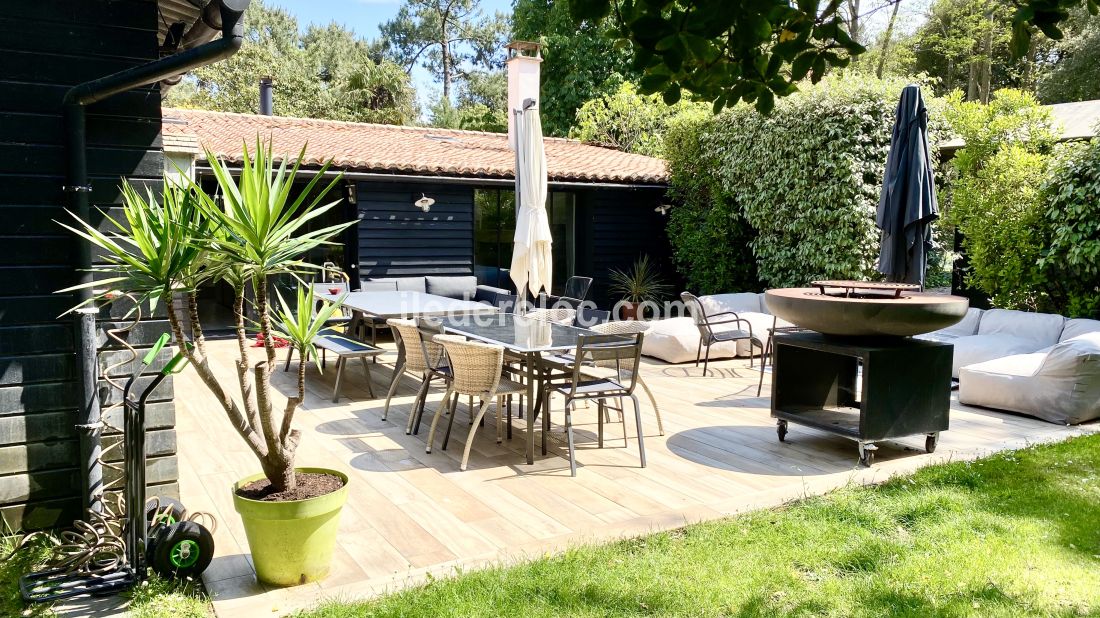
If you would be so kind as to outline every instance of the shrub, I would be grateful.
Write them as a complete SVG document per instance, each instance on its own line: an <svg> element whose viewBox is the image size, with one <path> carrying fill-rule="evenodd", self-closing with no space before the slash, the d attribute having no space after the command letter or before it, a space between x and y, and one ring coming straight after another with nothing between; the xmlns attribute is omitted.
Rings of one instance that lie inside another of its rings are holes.
<svg viewBox="0 0 1100 618"><path fill-rule="evenodd" d="M1049 246L1039 264L1047 280L1056 303L1071 317L1100 317L1100 139L1093 139L1090 143L1068 146L1060 152L1051 166L1051 171L1041 190L1046 225L1051 228Z"/></svg>
<svg viewBox="0 0 1100 618"><path fill-rule="evenodd" d="M700 116L705 114L708 106L696 103L681 102L671 106L664 103L659 95L639 95L634 84L625 81L617 92L587 101L577 110L576 121L570 132L570 137L619 149L624 151L652 156L663 156L663 141L667 126L675 117L685 114Z"/></svg>
<svg viewBox="0 0 1100 618"><path fill-rule="evenodd" d="M963 234L963 247L970 263L965 282L989 295L995 306L1027 310L1059 310L1039 265L1050 233L1038 188L1046 177L1047 160L1057 136L1050 115L1030 93L1007 89L996 92L988 105L963 101L959 92L948 96L945 114L954 132L965 141L965 147L959 150L951 162L953 180L945 191L948 218Z"/></svg>
<svg viewBox="0 0 1100 618"><path fill-rule="evenodd" d="M1035 311L1050 305L1039 263L1047 235L1045 215L1039 189L1045 176L1047 155L1031 152L1017 144L1006 144L995 152L973 173L960 176L953 184L953 198L950 218L964 235L964 244L971 268L967 281L990 296L994 306Z"/></svg>
<svg viewBox="0 0 1100 618"><path fill-rule="evenodd" d="M899 79L880 80L856 74L824 79L820 84L779 101L768 118L743 104L710 119L674 126L666 140L673 196L683 204L673 208L669 231L676 261L686 279L703 292L745 289L735 274L755 270L767 286L803 285L814 278L877 278L874 268L880 236L874 221L898 97L907 82ZM939 132L938 115L932 118L933 144Z"/></svg>

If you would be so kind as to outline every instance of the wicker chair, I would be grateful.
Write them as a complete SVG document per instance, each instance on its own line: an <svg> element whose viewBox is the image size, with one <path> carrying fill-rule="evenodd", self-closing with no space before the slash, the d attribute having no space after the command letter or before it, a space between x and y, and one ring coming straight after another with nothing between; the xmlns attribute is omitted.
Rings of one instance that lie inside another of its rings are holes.
<svg viewBox="0 0 1100 618"><path fill-rule="evenodd" d="M644 442L639 402L633 392L638 382L641 348L644 334L639 332L628 334L600 334L579 336L570 379L567 384L549 384L545 394L556 393L565 396L565 424L571 475L576 476L575 446L572 425L572 413L577 401L594 400L598 401L598 446L603 447L604 422L609 399L630 398L634 406L641 467L646 467ZM592 376L591 366L615 367L614 377ZM543 435L544 445L550 423L548 414L543 417ZM624 421L624 441L626 430Z"/></svg>
<svg viewBox="0 0 1100 618"><path fill-rule="evenodd" d="M453 376L438 410L433 418L425 451L431 453L438 424L444 410L450 407L451 412L443 443L444 450L455 418L454 408L460 395L476 396L481 402L475 417L471 421L471 427L460 464L460 470L466 471L474 436L489 406L495 399L497 404L497 442L501 442L503 438L505 398L510 395L520 395L526 391L526 387L502 376L504 353L503 347L476 342L467 342L461 336L447 335L436 335L433 340L434 344L442 345L448 356Z"/></svg>
<svg viewBox="0 0 1100 618"><path fill-rule="evenodd" d="M382 419L387 420L390 403L402 375L406 373L420 379L421 384L407 423L406 434L413 433L422 414L427 394L433 380L444 375L441 371L432 370L443 366L444 351L442 347L429 341L423 341L421 331L416 322L402 319L390 319L386 322L391 328L400 351L398 364L395 366L393 379L387 394Z"/></svg>
<svg viewBox="0 0 1100 618"><path fill-rule="evenodd" d="M706 348L706 354L704 358L703 375L706 376L711 346L715 343L748 340L752 348L759 347L763 356L764 346L760 339L753 334L751 323L741 318L734 312L722 312L708 315L698 297L688 292L682 292L681 298L691 315L700 334L700 338L695 365L698 366L704 344ZM721 326L735 324L736 328L719 329L715 331L714 326ZM750 367L753 367L753 355L750 351ZM743 324L747 329L740 329Z"/></svg>
<svg viewBox="0 0 1100 618"><path fill-rule="evenodd" d="M546 321L568 326L573 326L577 313L575 309L565 308L541 308L529 311L523 316L529 319Z"/></svg>

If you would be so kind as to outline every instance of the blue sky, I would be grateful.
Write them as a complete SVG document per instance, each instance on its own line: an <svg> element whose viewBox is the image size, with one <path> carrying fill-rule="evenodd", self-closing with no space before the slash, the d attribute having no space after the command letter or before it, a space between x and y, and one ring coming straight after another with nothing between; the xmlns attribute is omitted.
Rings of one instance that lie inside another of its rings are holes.
<svg viewBox="0 0 1100 618"><path fill-rule="evenodd" d="M303 27L311 23L324 24L334 21L341 23L365 38L372 39L379 37L379 25L394 17L402 4L402 0L268 0L269 4L284 8L296 16ZM438 96L438 88L431 77L423 69L415 69L413 73L413 81L423 106L434 97ZM481 0L480 4L483 11L488 14L498 11L508 14L512 11L511 0Z"/></svg>

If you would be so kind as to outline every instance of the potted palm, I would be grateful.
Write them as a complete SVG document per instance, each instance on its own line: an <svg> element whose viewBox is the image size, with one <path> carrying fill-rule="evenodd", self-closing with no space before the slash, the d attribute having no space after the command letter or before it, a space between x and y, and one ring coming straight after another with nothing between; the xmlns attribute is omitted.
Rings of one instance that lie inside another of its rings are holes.
<svg viewBox="0 0 1100 618"><path fill-rule="evenodd" d="M668 293L669 288L662 280L656 268L649 259L648 255L642 255L635 261L630 270L626 271L612 269L609 276L611 282L609 289L614 294L620 295L622 301L619 303L621 319L628 320L635 320L639 318L640 305L645 302L655 302Z"/></svg>
<svg viewBox="0 0 1100 618"><path fill-rule="evenodd" d="M346 497L348 477L339 471L296 467L295 454L301 435L292 422L304 395L304 375L299 368L297 392L287 397L283 409L278 411L270 378L276 366L276 336L287 340L305 355L313 351L313 340L336 305L314 312L311 286L300 286L295 309L280 298L277 307L268 294L272 277L290 275L298 278L318 268L301 260L308 251L328 243L354 221L309 231L303 226L340 203L321 203L340 178L320 187L327 163L292 200L291 194L305 147L289 170L286 158L277 165L270 146L257 140L254 155L245 148L241 168L236 179L226 164L208 152L221 198L216 200L191 181L180 184L166 177L160 199L145 198L128 183L122 185L125 223L108 218L114 229L104 233L83 221L69 228L102 250L107 262L94 268L100 275L94 300L108 301L122 291L153 307L163 303L175 342L256 458L261 472L233 485L234 504L243 519L258 578L267 584L290 585L316 580L327 574L340 510ZM236 384L227 386L212 368L199 316L197 289L216 280L228 283L233 289L237 347ZM257 359L251 358L249 330L257 330L262 346ZM246 302L251 302L255 321L251 325L246 317Z"/></svg>

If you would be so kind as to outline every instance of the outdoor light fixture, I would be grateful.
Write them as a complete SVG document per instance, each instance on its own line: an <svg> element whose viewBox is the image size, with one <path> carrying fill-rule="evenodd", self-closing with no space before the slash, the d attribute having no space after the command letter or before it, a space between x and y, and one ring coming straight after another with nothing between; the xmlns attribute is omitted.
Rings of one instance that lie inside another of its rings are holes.
<svg viewBox="0 0 1100 618"><path fill-rule="evenodd" d="M671 207L671 204L661 204L653 210L663 216L667 216L668 211Z"/></svg>
<svg viewBox="0 0 1100 618"><path fill-rule="evenodd" d="M429 212L431 207L436 201L432 198L428 197L422 193L422 197L414 202L414 206L420 209L425 213Z"/></svg>

